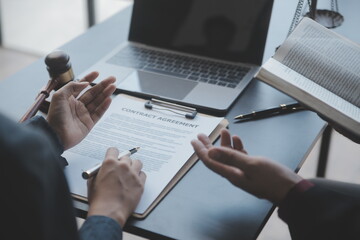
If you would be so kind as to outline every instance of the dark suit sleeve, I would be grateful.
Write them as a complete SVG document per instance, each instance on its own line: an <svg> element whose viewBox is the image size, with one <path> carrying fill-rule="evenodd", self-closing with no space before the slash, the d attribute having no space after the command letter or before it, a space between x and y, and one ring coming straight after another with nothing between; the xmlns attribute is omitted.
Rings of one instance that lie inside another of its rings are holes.
<svg viewBox="0 0 360 240"><path fill-rule="evenodd" d="M0 206L2 206L1 216L5 221L1 228L0 239L8 239L10 235L12 239L43 240L78 240L79 236L75 218L75 214L65 176L63 172L64 163L60 156L63 151L63 145L47 123L42 117L35 117L23 124L15 123L0 114L0 186L2 193L0 200ZM82 240L105 239L121 239L121 227L114 219L102 216L97 216L86 221L81 231Z"/></svg>
<svg viewBox="0 0 360 240"><path fill-rule="evenodd" d="M48 136L55 151L58 156L56 159L64 168L68 164L66 160L66 159L61 156L64 150L63 144L51 127L43 117L39 116L34 116L22 124L26 126L35 129L36 131L40 131L44 133L44 134Z"/></svg>
<svg viewBox="0 0 360 240"><path fill-rule="evenodd" d="M281 219L285 221L288 225L292 239L315 239L319 240L324 239L358 239L360 235L360 200L350 194L332 190L316 185L299 194L279 207L279 215Z"/></svg>
<svg viewBox="0 0 360 240"><path fill-rule="evenodd" d="M61 144L56 144L57 139L42 126L47 124L43 118L35 118L25 125L16 123L0 115L0 185L2 192L0 203L2 207L1 215L6 224L1 226L0 239L6 239L10 236L14 239L54 240L61 239L74 240L78 239L78 235L73 206L70 197L68 186L63 171L63 166L59 158L62 148Z"/></svg>
<svg viewBox="0 0 360 240"><path fill-rule="evenodd" d="M111 240L121 240L122 238L122 230L119 224L114 220L108 217L102 216L92 216L87 218L80 229L79 234L80 232L80 238L83 240L104 240L102 239Z"/></svg>
<svg viewBox="0 0 360 240"><path fill-rule="evenodd" d="M95 240L99 239L114 240L122 240L122 230L119 224L114 220L108 217L102 216L94 216L87 219L84 223L79 232L82 240ZM29 120L24 123L26 126L42 132L49 137L49 140L54 148L55 153L58 157L56 158L58 163L64 168L67 164L66 158L60 157L64 150L63 145L61 141L44 118L36 116Z"/></svg>

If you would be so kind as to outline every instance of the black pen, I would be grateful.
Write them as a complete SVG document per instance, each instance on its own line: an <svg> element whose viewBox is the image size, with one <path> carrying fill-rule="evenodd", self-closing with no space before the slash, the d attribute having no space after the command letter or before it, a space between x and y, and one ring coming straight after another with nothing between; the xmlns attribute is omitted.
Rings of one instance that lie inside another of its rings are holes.
<svg viewBox="0 0 360 240"><path fill-rule="evenodd" d="M293 103L289 104L280 104L279 106L258 111L254 111L250 113L246 114L242 114L235 117L233 118L237 120L244 119L253 119L267 117L283 113L288 113L297 111L301 110L305 110L304 109L299 103Z"/></svg>
<svg viewBox="0 0 360 240"><path fill-rule="evenodd" d="M82 177L85 179L88 179L95 175L96 175L100 168L102 164L102 162L99 163L90 169L82 173ZM140 147L136 147L131 149L120 153L118 157L118 159L125 156L129 156L135 153L139 150Z"/></svg>

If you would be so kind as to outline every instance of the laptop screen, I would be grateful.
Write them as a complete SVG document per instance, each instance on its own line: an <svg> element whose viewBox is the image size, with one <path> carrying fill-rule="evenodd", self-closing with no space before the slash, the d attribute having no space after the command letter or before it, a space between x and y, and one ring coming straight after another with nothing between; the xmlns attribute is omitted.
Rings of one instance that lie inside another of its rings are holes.
<svg viewBox="0 0 360 240"><path fill-rule="evenodd" d="M167 49L215 58L235 62L251 63L261 65L273 3L273 0L135 0L134 3L129 36L130 41Z"/></svg>

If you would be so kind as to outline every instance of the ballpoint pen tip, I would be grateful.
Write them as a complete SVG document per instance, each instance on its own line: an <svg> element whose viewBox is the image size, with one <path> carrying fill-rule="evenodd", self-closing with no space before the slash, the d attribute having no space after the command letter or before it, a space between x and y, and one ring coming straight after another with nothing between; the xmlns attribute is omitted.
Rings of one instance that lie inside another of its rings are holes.
<svg viewBox="0 0 360 240"><path fill-rule="evenodd" d="M243 115L239 115L233 118L236 120L244 118L243 117Z"/></svg>

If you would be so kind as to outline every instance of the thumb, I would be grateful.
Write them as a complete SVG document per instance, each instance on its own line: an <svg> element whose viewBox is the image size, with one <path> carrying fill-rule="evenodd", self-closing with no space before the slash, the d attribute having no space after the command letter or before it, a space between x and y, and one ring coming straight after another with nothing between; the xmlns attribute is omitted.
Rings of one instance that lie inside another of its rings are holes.
<svg viewBox="0 0 360 240"><path fill-rule="evenodd" d="M246 167L251 160L249 156L239 151L226 147L214 147L209 150L209 157L215 160L224 164L242 169L246 168Z"/></svg>

